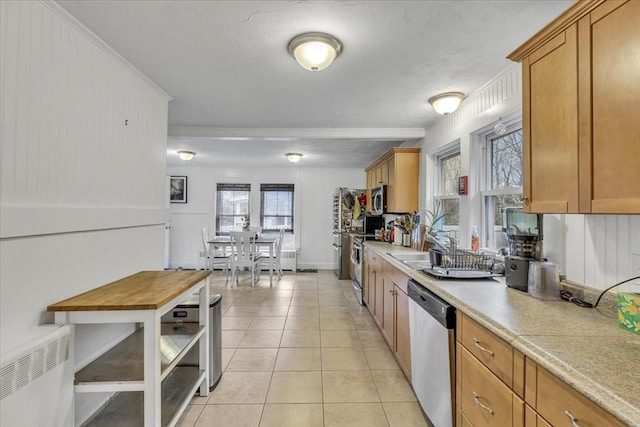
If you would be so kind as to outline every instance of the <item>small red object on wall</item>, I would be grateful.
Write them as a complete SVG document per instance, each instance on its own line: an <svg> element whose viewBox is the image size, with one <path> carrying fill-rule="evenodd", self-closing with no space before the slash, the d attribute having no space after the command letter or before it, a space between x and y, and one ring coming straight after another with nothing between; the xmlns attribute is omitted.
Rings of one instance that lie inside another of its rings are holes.
<svg viewBox="0 0 640 427"><path fill-rule="evenodd" d="M468 176L461 176L460 178L459 176L458 189L458 195L467 195L468 193Z"/></svg>

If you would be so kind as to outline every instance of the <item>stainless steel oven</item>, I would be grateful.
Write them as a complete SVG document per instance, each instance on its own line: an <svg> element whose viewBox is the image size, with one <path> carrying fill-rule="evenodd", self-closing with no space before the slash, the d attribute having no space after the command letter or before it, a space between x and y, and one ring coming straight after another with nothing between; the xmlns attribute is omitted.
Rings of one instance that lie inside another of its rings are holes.
<svg viewBox="0 0 640 427"><path fill-rule="evenodd" d="M354 238L353 243L351 249L351 262L353 266L354 276L352 280L352 287L357 300L361 304L359 305L364 305L363 297L362 292L362 265L363 257L362 242L359 238Z"/></svg>

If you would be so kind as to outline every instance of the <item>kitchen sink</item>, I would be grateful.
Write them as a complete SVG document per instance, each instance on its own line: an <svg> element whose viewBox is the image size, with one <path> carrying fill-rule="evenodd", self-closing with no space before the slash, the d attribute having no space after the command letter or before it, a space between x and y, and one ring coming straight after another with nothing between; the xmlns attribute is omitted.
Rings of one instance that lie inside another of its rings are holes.
<svg viewBox="0 0 640 427"><path fill-rule="evenodd" d="M417 270L421 270L432 267L431 265L429 253L425 252L420 253L389 253L387 254L396 259L404 264L410 268Z"/></svg>
<svg viewBox="0 0 640 427"><path fill-rule="evenodd" d="M392 257L400 261L429 261L430 257L428 252L421 252L419 253L387 253Z"/></svg>

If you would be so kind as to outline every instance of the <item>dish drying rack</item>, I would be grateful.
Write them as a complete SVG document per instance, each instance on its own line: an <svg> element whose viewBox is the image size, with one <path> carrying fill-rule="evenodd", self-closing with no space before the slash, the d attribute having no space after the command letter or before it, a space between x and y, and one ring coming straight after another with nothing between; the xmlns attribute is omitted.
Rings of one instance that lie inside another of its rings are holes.
<svg viewBox="0 0 640 427"><path fill-rule="evenodd" d="M495 276L493 270L495 262L495 258L491 255L486 253L459 249L455 239L449 237L449 246L445 245L439 242L438 247L429 249L431 268L425 269L425 273L441 278L486 278Z"/></svg>

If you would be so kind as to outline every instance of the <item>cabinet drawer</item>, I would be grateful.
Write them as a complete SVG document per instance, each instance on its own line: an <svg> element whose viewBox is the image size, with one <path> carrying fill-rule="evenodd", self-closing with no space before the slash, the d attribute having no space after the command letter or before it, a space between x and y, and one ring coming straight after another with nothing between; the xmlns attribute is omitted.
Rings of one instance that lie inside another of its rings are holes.
<svg viewBox="0 0 640 427"><path fill-rule="evenodd" d="M395 267L387 261L383 261L383 270L384 274L388 277L394 282L396 286L406 294L408 293L407 289L407 285L410 278Z"/></svg>
<svg viewBox="0 0 640 427"><path fill-rule="evenodd" d="M524 403L506 386L467 350L462 348L460 352L461 362L461 410L474 427L491 426L523 426L523 419Z"/></svg>
<svg viewBox="0 0 640 427"><path fill-rule="evenodd" d="M461 337L461 341L463 345L510 388L513 388L513 350L510 345L463 314L462 318Z"/></svg>
<svg viewBox="0 0 640 427"><path fill-rule="evenodd" d="M554 426L572 426L569 413L575 418L580 427L600 427L605 426L612 427L622 426L626 425L562 381L544 369L538 366L537 373L537 412Z"/></svg>

